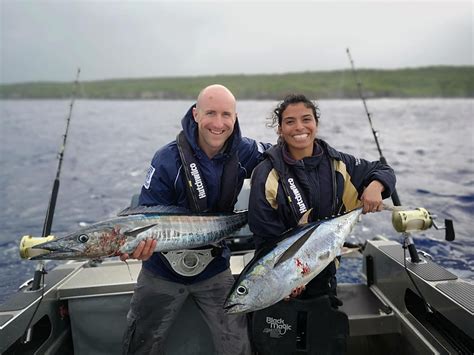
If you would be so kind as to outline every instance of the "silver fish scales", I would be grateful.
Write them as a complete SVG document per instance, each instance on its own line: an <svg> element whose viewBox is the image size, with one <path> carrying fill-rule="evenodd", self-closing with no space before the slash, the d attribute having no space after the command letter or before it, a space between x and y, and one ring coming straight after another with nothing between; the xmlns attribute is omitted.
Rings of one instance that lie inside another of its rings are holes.
<svg viewBox="0 0 474 355"><path fill-rule="evenodd" d="M361 208L333 219L321 222L308 224L288 232L285 238L270 250L262 253L258 253L242 272L228 296L224 306L226 313L251 312L268 307L289 296L293 289L306 284L321 272L340 252L346 239L362 212Z"/></svg>
<svg viewBox="0 0 474 355"><path fill-rule="evenodd" d="M239 229L247 223L247 212L219 214L192 214L182 209L169 206L154 206L146 209L126 210L130 214L90 225L75 232L52 241L36 245L32 248L46 250L50 252L33 257L32 259L81 259L85 258L94 259L118 255L122 253L132 253L141 241L147 239L153 239L157 240L156 252L186 249L199 247L219 242ZM146 213L133 214L137 211Z"/></svg>

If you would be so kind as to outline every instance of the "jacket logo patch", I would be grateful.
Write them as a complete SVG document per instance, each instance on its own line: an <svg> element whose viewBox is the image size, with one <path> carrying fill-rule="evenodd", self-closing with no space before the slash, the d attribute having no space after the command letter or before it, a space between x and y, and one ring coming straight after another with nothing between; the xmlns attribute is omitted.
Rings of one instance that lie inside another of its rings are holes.
<svg viewBox="0 0 474 355"><path fill-rule="evenodd" d="M299 212L302 213L306 212L307 211L307 207L306 207L301 195L294 182L293 178L289 178L288 180L289 186L292 191L294 195L294 197L299 208Z"/></svg>
<svg viewBox="0 0 474 355"><path fill-rule="evenodd" d="M143 186L147 189L149 189L152 178L155 171L155 168L152 166L150 166L147 172L145 182Z"/></svg>
<svg viewBox="0 0 474 355"><path fill-rule="evenodd" d="M191 163L189 166L190 168L190 172L192 176L194 179L194 184L198 192L198 198L201 199L206 198L206 193L199 172L195 163Z"/></svg>

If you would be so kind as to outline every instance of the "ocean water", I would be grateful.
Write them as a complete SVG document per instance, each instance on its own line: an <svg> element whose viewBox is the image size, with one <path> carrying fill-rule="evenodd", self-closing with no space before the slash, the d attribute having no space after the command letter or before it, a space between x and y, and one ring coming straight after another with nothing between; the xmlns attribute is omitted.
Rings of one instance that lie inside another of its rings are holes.
<svg viewBox="0 0 474 355"><path fill-rule="evenodd" d="M386 158L397 174L397 189L403 205L426 208L438 217L441 223L445 217L453 220L456 233L455 242L445 242L443 232L432 229L413 235L417 248L431 254L436 261L462 278L474 281L474 241L472 237L474 209L474 138L473 116L474 99L379 99L368 101L374 126L379 132L379 139ZM60 179L61 183L52 231L57 237L75 230L85 223L92 223L112 217L129 204L131 196L139 191L154 152L162 145L174 139L180 128L180 119L192 103L191 101L113 101L77 100L74 107ZM33 275L35 262L19 259L18 243L23 235L40 236L58 162L57 157L65 127L70 102L66 100L2 100L0 106L0 303L15 292L18 286ZM319 102L321 113L319 135L339 150L370 160L379 159L370 127L361 100L327 100ZM276 142L276 132L264 125L276 101L239 101L238 106L239 118L243 134L264 142ZM393 230L389 211L364 216L348 240L357 243L381 235L401 242L401 236ZM346 259L339 273L339 282L357 282L360 278L360 259ZM47 262L46 269L52 269L58 262Z"/></svg>

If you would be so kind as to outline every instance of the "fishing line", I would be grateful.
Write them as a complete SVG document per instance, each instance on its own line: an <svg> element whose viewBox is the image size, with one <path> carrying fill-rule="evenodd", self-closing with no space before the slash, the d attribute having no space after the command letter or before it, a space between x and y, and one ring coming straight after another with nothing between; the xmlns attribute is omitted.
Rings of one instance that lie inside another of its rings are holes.
<svg viewBox="0 0 474 355"><path fill-rule="evenodd" d="M124 260L122 261L126 264L130 277L130 278L132 282L134 281L131 271L130 267L127 261L128 260Z"/></svg>
<svg viewBox="0 0 474 355"><path fill-rule="evenodd" d="M26 327L26 331L25 332L23 342L25 344L31 341L32 335L32 329L31 324L38 310L41 303L44 298L44 288L45 290L44 276L46 273L43 269L41 280L41 296L39 299L35 309Z"/></svg>
<svg viewBox="0 0 474 355"><path fill-rule="evenodd" d="M407 267L406 262L406 249L405 244L403 248L404 252L404 266L408 276L415 287L422 301L426 311L425 319L435 327L446 339L449 344L460 354L470 354L469 349L465 348L463 344L458 341L451 333L441 326L435 326L440 324L440 320L438 315L436 311L432 309L430 304L428 303L418 287L415 282Z"/></svg>
<svg viewBox="0 0 474 355"><path fill-rule="evenodd" d="M403 247L404 254L403 252L404 263L404 267L407 274L415 288L423 302L425 308L428 313L433 313L433 312L429 303L428 303L418 287L416 283L408 269L406 262L407 257L406 256L406 251L407 247L404 242ZM407 236L404 237L407 238Z"/></svg>

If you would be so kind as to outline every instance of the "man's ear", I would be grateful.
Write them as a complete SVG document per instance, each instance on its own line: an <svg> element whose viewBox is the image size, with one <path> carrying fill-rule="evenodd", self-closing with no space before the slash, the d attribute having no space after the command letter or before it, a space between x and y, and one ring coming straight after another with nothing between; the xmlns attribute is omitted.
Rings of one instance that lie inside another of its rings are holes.
<svg viewBox="0 0 474 355"><path fill-rule="evenodd" d="M193 117L196 123L198 122L197 115L197 108L195 107L193 107L192 111Z"/></svg>

